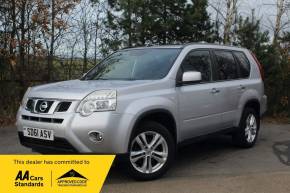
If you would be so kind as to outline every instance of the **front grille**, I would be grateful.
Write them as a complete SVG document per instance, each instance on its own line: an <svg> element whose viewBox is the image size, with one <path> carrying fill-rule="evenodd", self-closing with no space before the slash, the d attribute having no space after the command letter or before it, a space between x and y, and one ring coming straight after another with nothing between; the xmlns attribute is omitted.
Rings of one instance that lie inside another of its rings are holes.
<svg viewBox="0 0 290 193"><path fill-rule="evenodd" d="M23 134L23 132L18 132L18 134L21 144L28 147L32 148L49 149L56 151L74 152L77 152L75 148L65 139L56 137L55 136L54 141L50 141L39 139L32 138L26 137Z"/></svg>
<svg viewBox="0 0 290 193"><path fill-rule="evenodd" d="M56 112L66 112L69 108L71 104L71 102L60 102L57 107L56 110Z"/></svg>
<svg viewBox="0 0 290 193"><path fill-rule="evenodd" d="M60 124L62 123L64 119L54 118L48 118L40 117L32 116L22 115L22 119L32 121L40 122L53 123Z"/></svg>
<svg viewBox="0 0 290 193"><path fill-rule="evenodd" d="M66 101L49 100L43 99L31 98L27 101L25 109L33 113L52 114L55 112L64 112L68 111L69 107L71 106L72 102Z"/></svg>
<svg viewBox="0 0 290 193"><path fill-rule="evenodd" d="M26 111L27 110L31 112L33 111L34 107L34 100L30 99L27 101L26 107Z"/></svg>
<svg viewBox="0 0 290 193"><path fill-rule="evenodd" d="M48 113L53 103L53 101L39 100L37 100L35 106L35 112L42 113Z"/></svg>
<svg viewBox="0 0 290 193"><path fill-rule="evenodd" d="M37 99L29 99L26 104L26 110L27 110L34 113L48 113L51 107L54 102L54 101L49 100Z"/></svg>

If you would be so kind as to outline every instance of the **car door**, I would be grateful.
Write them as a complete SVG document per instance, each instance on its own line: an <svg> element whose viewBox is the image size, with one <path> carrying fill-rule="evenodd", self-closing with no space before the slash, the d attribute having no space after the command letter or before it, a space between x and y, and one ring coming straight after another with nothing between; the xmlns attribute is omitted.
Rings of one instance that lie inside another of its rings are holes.
<svg viewBox="0 0 290 193"><path fill-rule="evenodd" d="M216 83L212 82L212 58L209 50L205 49L200 50L193 50L188 53L181 64L177 78L177 81L181 79L183 73L189 71L196 71L201 72L202 76L202 81L199 83L197 83L182 85L176 88L178 99L178 108L181 121L181 130L180 135L182 140L188 139L190 138L208 133L220 127L221 113L220 109L223 102L223 97L221 91L216 87Z"/></svg>
<svg viewBox="0 0 290 193"><path fill-rule="evenodd" d="M238 105L241 105L241 99L245 92L250 89L253 83L252 81L249 81L250 71L250 63L247 57L244 52L240 51L234 51L232 52L235 58L238 65L239 73L239 78L236 85L235 84L237 91L237 97L235 101L236 117L236 119L240 117L239 110L240 108L244 108Z"/></svg>
<svg viewBox="0 0 290 193"><path fill-rule="evenodd" d="M233 127L236 119L236 115L238 108L238 103L242 92L244 88L241 82L239 74L239 67L237 62L231 50L214 50L215 64L215 73L214 80L218 85L218 87L223 90L224 94L224 99L222 106L222 120L221 118L222 125L221 129Z"/></svg>

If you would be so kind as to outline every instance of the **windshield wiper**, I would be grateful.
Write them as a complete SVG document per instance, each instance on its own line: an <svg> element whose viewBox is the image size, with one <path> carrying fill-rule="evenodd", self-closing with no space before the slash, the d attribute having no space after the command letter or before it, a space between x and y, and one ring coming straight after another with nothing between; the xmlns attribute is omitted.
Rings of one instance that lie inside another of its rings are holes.
<svg viewBox="0 0 290 193"><path fill-rule="evenodd" d="M123 81L121 80L127 81L125 80L133 81L137 79L129 78L98 78L93 80L118 80Z"/></svg>

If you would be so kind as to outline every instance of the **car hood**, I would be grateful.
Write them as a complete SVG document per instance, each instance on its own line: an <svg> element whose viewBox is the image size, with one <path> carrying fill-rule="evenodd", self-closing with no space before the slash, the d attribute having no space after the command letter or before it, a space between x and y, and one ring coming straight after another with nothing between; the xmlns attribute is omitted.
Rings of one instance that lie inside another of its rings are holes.
<svg viewBox="0 0 290 193"><path fill-rule="evenodd" d="M29 92L28 97L43 98L65 99L70 100L80 100L92 92L97 90L112 89L119 90L123 89L127 89L130 87L135 87L144 84L152 82L153 81L147 80L124 81L116 80L111 81L109 80L91 80L87 81L79 80L69 80L71 81L66 81L54 83L47 84L33 87Z"/></svg>

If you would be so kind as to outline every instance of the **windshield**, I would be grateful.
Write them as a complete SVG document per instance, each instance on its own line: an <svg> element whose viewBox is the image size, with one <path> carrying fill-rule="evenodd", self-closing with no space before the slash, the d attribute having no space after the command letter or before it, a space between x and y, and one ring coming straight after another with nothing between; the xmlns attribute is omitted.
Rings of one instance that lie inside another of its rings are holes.
<svg viewBox="0 0 290 193"><path fill-rule="evenodd" d="M84 76L81 80L153 80L160 79L166 76L171 68L181 49L173 48L145 48L143 49L135 49L118 51L111 55L107 58L97 65Z"/></svg>

